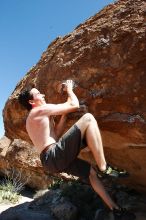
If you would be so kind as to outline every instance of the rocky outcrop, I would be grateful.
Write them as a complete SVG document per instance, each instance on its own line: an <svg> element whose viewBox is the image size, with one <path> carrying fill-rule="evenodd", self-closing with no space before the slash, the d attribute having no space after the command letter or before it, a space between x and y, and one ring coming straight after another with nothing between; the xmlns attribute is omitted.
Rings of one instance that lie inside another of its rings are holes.
<svg viewBox="0 0 146 220"><path fill-rule="evenodd" d="M3 137L0 141L1 149L2 149L0 155L0 167L1 175L6 175L9 179L13 178L17 185L22 184L22 186L27 184L28 185L33 188L41 189L46 188L47 188L50 182L49 178L43 171L39 157L38 153L35 150L31 145L24 141L18 139L14 139L11 143L10 141L7 137Z"/></svg>
<svg viewBox="0 0 146 220"><path fill-rule="evenodd" d="M12 141L6 137L4 136L0 141L0 172L1 176L6 176L6 179L10 180L12 179L16 186L21 186L21 188L25 185L27 185L32 188L37 189L47 189L48 187L52 182L54 177L59 177L65 179L69 179L67 180L73 179L71 175L67 175L66 173L54 174L54 176L50 175L52 174L47 173L43 170L39 156L34 147L27 142L20 139L15 139Z"/></svg>
<svg viewBox="0 0 146 220"><path fill-rule="evenodd" d="M18 84L6 103L3 113L5 129L5 135L12 140L19 138L30 141L25 129L25 120L27 116L27 111L20 106L17 99L19 92L25 87L33 84L43 93L45 93L47 101L53 103L63 102L66 98L57 94L57 85L64 79L70 78L76 81L77 86L75 91L81 103L87 107L89 112L93 113L97 120L101 129L105 152L107 160L115 165L127 169L131 175L127 182L134 187L145 190L146 188L146 177L145 173L146 161L146 106L145 101L146 91L145 87L146 77L146 46L145 42L146 38L146 2L143 0L121 0L113 4L109 5L96 15L88 19L85 23L81 24L71 33L63 37L59 37L51 43L43 54L40 60L26 75ZM67 126L68 127L77 120L79 116L75 114L71 116ZM85 153L81 156L89 160L93 160L90 155Z"/></svg>
<svg viewBox="0 0 146 220"><path fill-rule="evenodd" d="M62 183L57 189L53 190L48 190L44 192L39 191L35 197L31 202L27 202L15 205L15 207L12 207L4 211L0 214L0 220L23 220L27 219L32 220L76 220L74 219L83 220L99 220L99 215L100 211L104 211L104 216L100 217L100 219L105 220L116 220L112 212L103 206L101 199L91 190L90 186L76 182L70 182L70 184ZM146 198L139 193L134 192L134 193L127 188L123 188L118 186L116 190L114 186L114 191L116 195L116 199L119 205L126 208L136 216L136 220L145 220L145 210ZM125 220L130 218L124 218ZM109 188L109 182L108 185ZM1 212L1 206L0 209Z"/></svg>

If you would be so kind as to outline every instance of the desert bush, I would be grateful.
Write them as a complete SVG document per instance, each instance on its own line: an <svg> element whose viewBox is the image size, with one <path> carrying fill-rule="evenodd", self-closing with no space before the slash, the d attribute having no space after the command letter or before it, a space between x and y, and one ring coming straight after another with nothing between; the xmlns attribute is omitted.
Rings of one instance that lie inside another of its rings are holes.
<svg viewBox="0 0 146 220"><path fill-rule="evenodd" d="M18 201L20 197L20 191L22 191L27 181L25 181L23 180L21 172L15 171L13 168L11 171L7 172L7 174L5 178L1 181L0 186L0 203L11 202L9 203L14 203L18 202Z"/></svg>

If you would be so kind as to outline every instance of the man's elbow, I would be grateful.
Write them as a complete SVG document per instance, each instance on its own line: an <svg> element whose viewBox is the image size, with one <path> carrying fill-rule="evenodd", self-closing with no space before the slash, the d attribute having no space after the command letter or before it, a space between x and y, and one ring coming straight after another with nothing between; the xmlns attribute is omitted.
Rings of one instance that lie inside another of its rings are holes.
<svg viewBox="0 0 146 220"><path fill-rule="evenodd" d="M71 103L71 106L75 109L73 110L78 110L80 107L79 103Z"/></svg>
<svg viewBox="0 0 146 220"><path fill-rule="evenodd" d="M76 105L75 108L75 110L78 110L80 108L79 105Z"/></svg>
<svg viewBox="0 0 146 220"><path fill-rule="evenodd" d="M76 111L78 111L80 107L79 103L75 105Z"/></svg>

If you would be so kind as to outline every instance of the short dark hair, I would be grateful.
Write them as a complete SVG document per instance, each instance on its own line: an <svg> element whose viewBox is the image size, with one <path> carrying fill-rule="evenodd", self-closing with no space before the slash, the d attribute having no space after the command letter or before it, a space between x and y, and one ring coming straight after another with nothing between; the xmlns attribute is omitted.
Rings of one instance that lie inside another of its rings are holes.
<svg viewBox="0 0 146 220"><path fill-rule="evenodd" d="M19 94L18 99L19 103L23 106L28 110L31 110L32 108L31 103L30 105L29 100L32 100L33 98L33 96L30 92L32 88L27 88L25 89Z"/></svg>

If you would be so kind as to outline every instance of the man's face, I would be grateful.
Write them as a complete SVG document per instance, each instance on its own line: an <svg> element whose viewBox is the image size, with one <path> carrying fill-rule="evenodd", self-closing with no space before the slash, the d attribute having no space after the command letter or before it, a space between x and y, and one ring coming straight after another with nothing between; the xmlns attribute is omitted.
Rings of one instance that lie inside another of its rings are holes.
<svg viewBox="0 0 146 220"><path fill-rule="evenodd" d="M36 106L39 106L46 103L45 98L44 99L45 95L40 93L36 88L32 88L30 92L32 94L33 98L33 100L32 100Z"/></svg>

